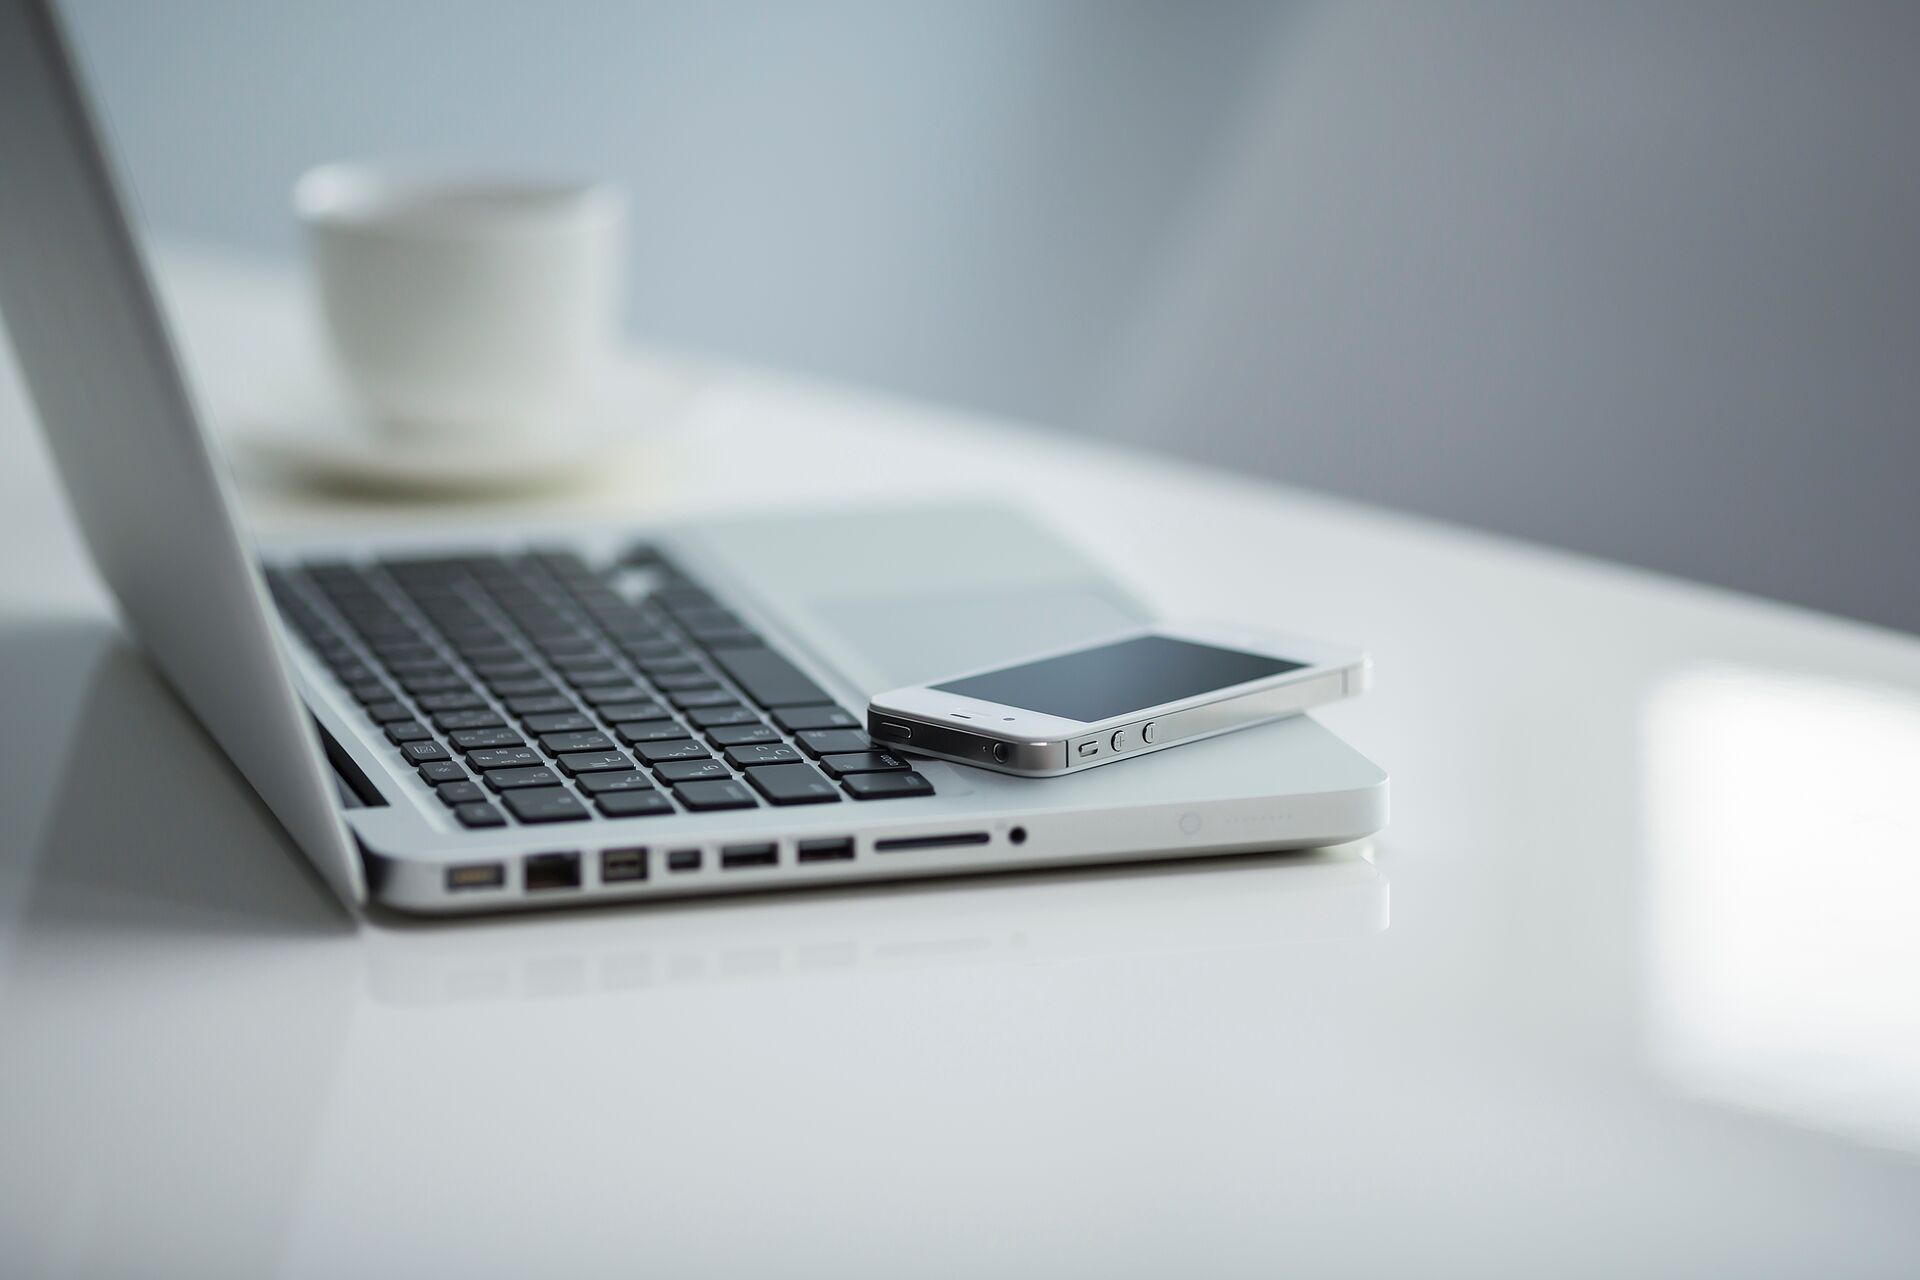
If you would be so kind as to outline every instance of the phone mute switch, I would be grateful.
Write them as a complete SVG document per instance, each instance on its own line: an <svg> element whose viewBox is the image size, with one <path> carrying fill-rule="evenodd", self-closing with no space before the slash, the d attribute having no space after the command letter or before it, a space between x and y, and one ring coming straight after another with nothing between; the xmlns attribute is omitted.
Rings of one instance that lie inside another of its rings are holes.
<svg viewBox="0 0 1920 1280"><path fill-rule="evenodd" d="M1090 739L1079 743L1077 747L1077 754L1082 757L1090 757L1099 754L1100 745L1098 741Z"/></svg>
<svg viewBox="0 0 1920 1280"><path fill-rule="evenodd" d="M905 739L911 739L913 735L911 727L903 723L882 721L879 725L881 734L890 738Z"/></svg>

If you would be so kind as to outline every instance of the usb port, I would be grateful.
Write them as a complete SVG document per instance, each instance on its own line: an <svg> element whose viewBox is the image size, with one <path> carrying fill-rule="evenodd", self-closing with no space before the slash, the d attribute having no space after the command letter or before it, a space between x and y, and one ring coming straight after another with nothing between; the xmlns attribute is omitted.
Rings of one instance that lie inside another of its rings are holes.
<svg viewBox="0 0 1920 1280"><path fill-rule="evenodd" d="M449 867L446 872L446 886L449 891L453 891L502 887L505 882L505 866L501 863L485 863L481 864L468 864Z"/></svg>
<svg viewBox="0 0 1920 1280"><path fill-rule="evenodd" d="M702 862L702 852L698 847L670 850L666 856L668 870L676 872L694 871L700 869Z"/></svg>
<svg viewBox="0 0 1920 1280"><path fill-rule="evenodd" d="M854 856L854 840L850 837L801 840L797 846L797 860L801 863L853 860Z"/></svg>
<svg viewBox="0 0 1920 1280"><path fill-rule="evenodd" d="M722 848L720 861L722 869L733 869L774 866L777 861L777 845L771 842L763 843L730 845Z"/></svg>
<svg viewBox="0 0 1920 1280"><path fill-rule="evenodd" d="M525 886L528 891L537 891L579 887L581 880L580 856L578 852L555 852L530 855L525 859Z"/></svg>
<svg viewBox="0 0 1920 1280"><path fill-rule="evenodd" d="M647 874L644 846L604 850L601 855L601 879L603 883L644 880Z"/></svg>

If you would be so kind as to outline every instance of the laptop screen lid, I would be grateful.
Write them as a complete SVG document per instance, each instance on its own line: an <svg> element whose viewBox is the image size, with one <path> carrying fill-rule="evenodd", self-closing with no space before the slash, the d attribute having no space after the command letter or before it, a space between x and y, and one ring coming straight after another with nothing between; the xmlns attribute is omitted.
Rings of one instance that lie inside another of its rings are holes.
<svg viewBox="0 0 1920 1280"><path fill-rule="evenodd" d="M222 461L214 456L158 304L115 172L57 14L46 0L0 0L0 264L0 308L23 376L89 550L136 638L333 888L348 902L366 901L364 872L340 812L320 742L283 661L265 587L243 544Z"/></svg>

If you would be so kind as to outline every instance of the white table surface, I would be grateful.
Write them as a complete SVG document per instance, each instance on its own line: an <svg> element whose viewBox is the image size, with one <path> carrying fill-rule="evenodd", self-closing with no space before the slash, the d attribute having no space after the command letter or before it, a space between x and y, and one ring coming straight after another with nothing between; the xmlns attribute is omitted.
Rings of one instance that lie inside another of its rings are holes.
<svg viewBox="0 0 1920 1280"><path fill-rule="evenodd" d="M512 506L644 518L744 505L962 492L1024 497L1174 614L1228 615L1366 643L1378 663L1375 692L1322 718L1394 775L1394 825L1367 847L1138 869L779 895L443 925L348 918L121 636L67 523L11 373L0 376L0 1272L10 1275L1597 1276L1920 1275L1920 641L1849 623L1063 437L706 362L675 384L687 392L591 490ZM213 401L229 421L311 394L319 376L298 295L282 277L180 256L167 273ZM257 524L460 516L303 497L251 476L246 497Z"/></svg>

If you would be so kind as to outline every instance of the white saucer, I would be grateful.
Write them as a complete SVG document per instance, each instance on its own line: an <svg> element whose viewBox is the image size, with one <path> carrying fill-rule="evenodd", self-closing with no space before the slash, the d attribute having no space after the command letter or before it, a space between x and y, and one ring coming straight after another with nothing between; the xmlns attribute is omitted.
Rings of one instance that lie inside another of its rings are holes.
<svg viewBox="0 0 1920 1280"><path fill-rule="evenodd" d="M648 379L628 379L621 392L596 405L574 430L515 439L392 432L349 408L336 405L268 418L258 413L227 417L226 441L239 457L311 485L379 494L446 497L498 495L564 486L599 474L685 406L693 379L657 371Z"/></svg>
<svg viewBox="0 0 1920 1280"><path fill-rule="evenodd" d="M233 445L258 462L326 487L420 494L491 494L557 486L585 475L593 464L629 442L619 433L602 429L523 441L456 440L444 438L413 438L381 433L371 425L328 416L308 421L239 425L231 435Z"/></svg>

